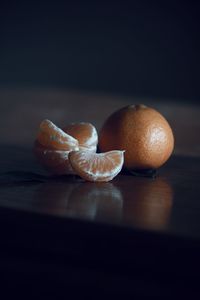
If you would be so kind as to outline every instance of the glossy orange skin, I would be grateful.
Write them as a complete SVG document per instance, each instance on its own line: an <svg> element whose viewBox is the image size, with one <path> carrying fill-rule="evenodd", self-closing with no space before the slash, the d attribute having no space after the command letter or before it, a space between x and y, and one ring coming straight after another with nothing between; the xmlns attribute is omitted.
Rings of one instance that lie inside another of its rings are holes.
<svg viewBox="0 0 200 300"><path fill-rule="evenodd" d="M172 130L166 119L156 110L142 105L132 105L123 108L113 113L105 122L100 132L99 141L99 145L100 151L105 152L113 150L125 150L125 159L124 166L129 169L152 169L158 168L166 162L172 153L174 146L174 138Z"/></svg>

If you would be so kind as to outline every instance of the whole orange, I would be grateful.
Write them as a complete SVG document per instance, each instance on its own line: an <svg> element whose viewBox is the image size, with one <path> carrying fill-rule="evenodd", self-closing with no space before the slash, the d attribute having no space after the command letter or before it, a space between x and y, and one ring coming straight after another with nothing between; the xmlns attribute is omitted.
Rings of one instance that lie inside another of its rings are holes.
<svg viewBox="0 0 200 300"><path fill-rule="evenodd" d="M154 169L159 167L167 161L173 151L174 145L174 138L172 130L168 122L159 112L154 109L140 104L125 107L113 113L105 122L100 132L99 143L100 151L105 152L112 150L125 150L125 156L124 167L130 169Z"/></svg>

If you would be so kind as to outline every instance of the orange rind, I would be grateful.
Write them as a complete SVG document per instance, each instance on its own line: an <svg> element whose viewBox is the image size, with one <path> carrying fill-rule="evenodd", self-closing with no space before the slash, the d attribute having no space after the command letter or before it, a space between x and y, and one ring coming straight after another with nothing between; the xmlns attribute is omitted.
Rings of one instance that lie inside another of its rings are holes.
<svg viewBox="0 0 200 300"><path fill-rule="evenodd" d="M154 109L141 104L136 105L130 105L122 108L113 113L105 122L100 132L99 139L99 148L101 152L105 152L117 149L126 151L125 154L124 167L130 170L135 170L156 169L163 165L169 158L173 152L174 144L174 136L171 128L164 116Z"/></svg>

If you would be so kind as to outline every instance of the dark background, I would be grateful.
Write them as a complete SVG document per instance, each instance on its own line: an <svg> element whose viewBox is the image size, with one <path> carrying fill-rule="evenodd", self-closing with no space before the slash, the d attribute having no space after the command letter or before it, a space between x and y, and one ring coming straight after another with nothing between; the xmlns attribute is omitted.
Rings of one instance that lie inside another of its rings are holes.
<svg viewBox="0 0 200 300"><path fill-rule="evenodd" d="M130 3L117 1L95 1L91 2L85 1L51 1L46 2L16 1L0 3L0 86L49 86L62 87L80 90L107 92L145 97L178 99L180 101L198 101L200 97L199 72L200 67L199 18L199 6L198 1L177 1L171 2L134 1Z"/></svg>

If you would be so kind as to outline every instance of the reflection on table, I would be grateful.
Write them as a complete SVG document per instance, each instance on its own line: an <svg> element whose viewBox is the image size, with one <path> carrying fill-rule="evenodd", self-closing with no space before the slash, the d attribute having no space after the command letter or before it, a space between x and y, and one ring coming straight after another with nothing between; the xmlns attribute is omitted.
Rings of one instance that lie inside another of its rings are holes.
<svg viewBox="0 0 200 300"><path fill-rule="evenodd" d="M157 177L156 179L138 178L130 176L126 176L126 182L121 175L121 180L107 183L96 183L84 182L77 178L70 177L64 181L48 181L40 185L35 192L33 205L38 206L43 211L52 214L56 214L75 218L118 223L133 225L139 228L158 230L166 228L169 222L173 200L173 190L170 184L162 177Z"/></svg>

